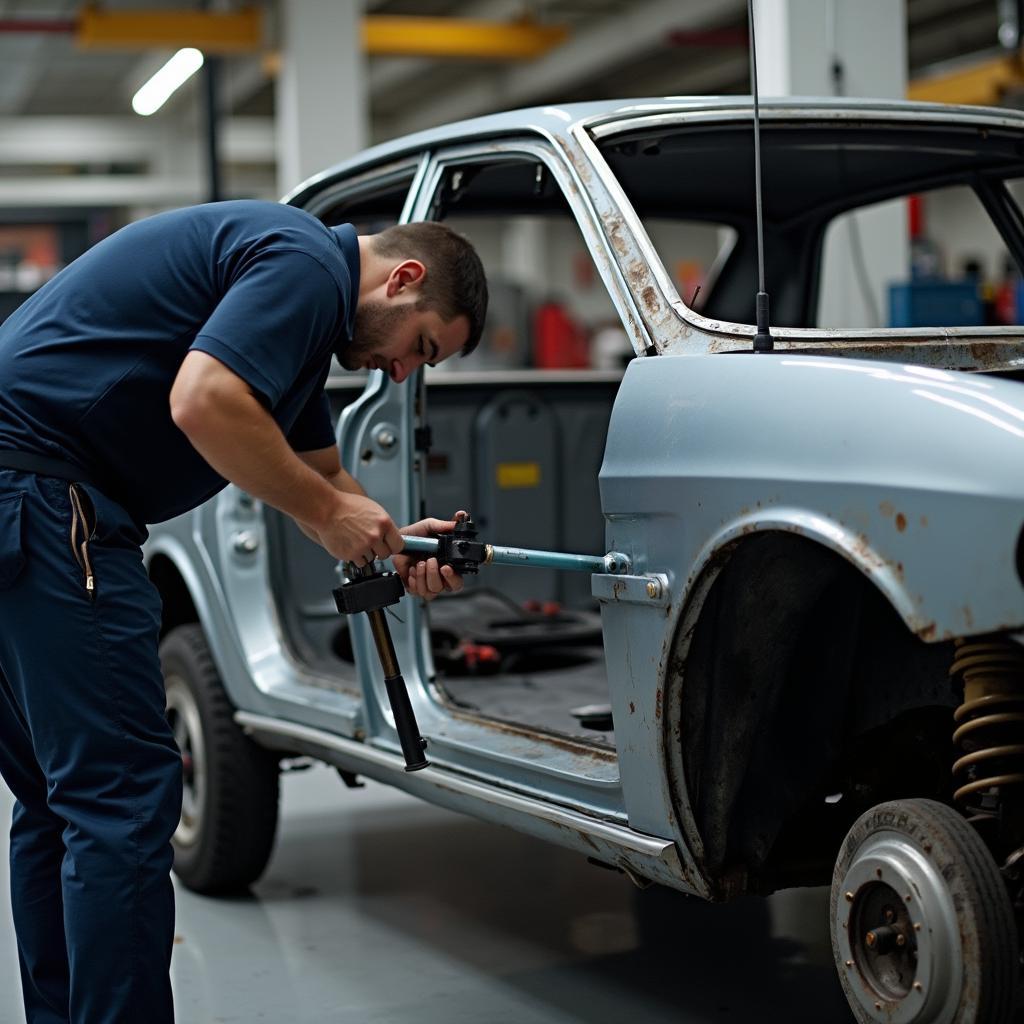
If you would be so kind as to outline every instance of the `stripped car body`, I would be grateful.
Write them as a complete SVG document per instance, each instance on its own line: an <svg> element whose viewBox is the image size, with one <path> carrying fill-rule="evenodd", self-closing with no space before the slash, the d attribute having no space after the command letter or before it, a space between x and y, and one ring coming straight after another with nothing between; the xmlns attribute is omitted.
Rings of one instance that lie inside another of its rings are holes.
<svg viewBox="0 0 1024 1024"><path fill-rule="evenodd" d="M430 771L406 774L366 624L351 624L354 674L333 673L328 660L301 656L282 611L280 552L263 508L232 486L194 512L153 529L145 557L165 599L165 630L194 619L202 625L238 724L259 744L282 754L313 756L446 806L560 843L633 876L710 898L828 880L840 841L858 813L884 799L950 800L952 711L962 703L962 679L950 676L955 642L994 637L1012 657L1024 641L1024 329L1013 327L840 329L813 326L824 221L811 221L807 208L830 212L951 182L975 186L1011 254L1024 260L1024 220L1004 182L1024 174L1024 114L883 102L764 101L767 233L787 248L770 272L781 293L771 355L753 355L750 189L730 204L749 174L712 186L750 145L751 107L747 100L665 100L517 111L446 127L381 146L304 184L286 200L325 218L367 190L407 181L400 220L440 219L451 207L492 209L499 200L486 184L489 169L525 166L569 208L635 353L617 388L599 475L605 549L629 556L629 573L594 575L590 586L600 609L614 744L467 711L448 700L431 657L428 609L405 601L392 633L432 764ZM417 519L426 479L414 432L430 420L421 385L394 386L374 371L358 394L341 376L328 382L336 396L349 389L338 434L343 463L400 523ZM696 216L716 204L741 239L701 312L684 302L645 227L646 213L667 211L678 186L678 211ZM787 174L822 180L835 150L858 166L810 205L782 183ZM306 603L330 606L329 573L321 571ZM891 169L896 146L912 151L920 133L920 164ZM644 196L642 159L669 161ZM994 844L1007 855L1024 841L1015 823ZM505 386L532 387L528 374Z"/></svg>

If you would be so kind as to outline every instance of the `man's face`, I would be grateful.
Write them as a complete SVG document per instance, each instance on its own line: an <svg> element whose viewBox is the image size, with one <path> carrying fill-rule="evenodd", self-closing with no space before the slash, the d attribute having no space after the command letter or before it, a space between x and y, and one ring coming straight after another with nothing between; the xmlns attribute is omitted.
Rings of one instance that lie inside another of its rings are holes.
<svg viewBox="0 0 1024 1024"><path fill-rule="evenodd" d="M352 342L339 361L347 369L381 369L398 384L424 364L434 365L460 351L469 337L468 318L461 316L446 324L436 311L417 309L414 301L396 302L369 300L361 303L357 309Z"/></svg>

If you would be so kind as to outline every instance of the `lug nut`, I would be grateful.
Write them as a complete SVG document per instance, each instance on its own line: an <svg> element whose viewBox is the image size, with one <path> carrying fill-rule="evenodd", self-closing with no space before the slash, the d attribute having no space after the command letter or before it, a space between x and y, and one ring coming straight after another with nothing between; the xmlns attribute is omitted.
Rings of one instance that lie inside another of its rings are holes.
<svg viewBox="0 0 1024 1024"><path fill-rule="evenodd" d="M889 926L881 926L867 932L865 936L865 945L879 954L883 954L889 951L895 946L902 946L905 942L905 938L895 929Z"/></svg>

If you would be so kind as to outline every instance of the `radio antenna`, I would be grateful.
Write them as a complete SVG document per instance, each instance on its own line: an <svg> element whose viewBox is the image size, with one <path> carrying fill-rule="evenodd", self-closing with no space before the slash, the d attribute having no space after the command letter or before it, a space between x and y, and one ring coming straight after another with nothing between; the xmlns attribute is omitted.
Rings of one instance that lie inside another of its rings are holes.
<svg viewBox="0 0 1024 1024"><path fill-rule="evenodd" d="M754 340L754 353L772 352L774 346L769 325L769 297L765 288L761 164L759 108L757 77L753 0L748 0L749 54L754 113L755 189L758 268L758 290L756 296L756 332Z"/></svg>

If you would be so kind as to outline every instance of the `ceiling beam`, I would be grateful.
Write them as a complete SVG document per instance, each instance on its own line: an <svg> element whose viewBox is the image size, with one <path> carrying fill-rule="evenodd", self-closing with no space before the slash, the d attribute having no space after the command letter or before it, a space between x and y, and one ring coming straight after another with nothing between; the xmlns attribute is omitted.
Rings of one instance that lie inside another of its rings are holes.
<svg viewBox="0 0 1024 1024"><path fill-rule="evenodd" d="M498 60L519 60L536 58L563 44L570 34L564 26L542 25L527 21L496 23L479 20L406 16L374 16L363 19L363 50L370 56L406 56L440 58L468 58Z"/></svg>
<svg viewBox="0 0 1024 1024"><path fill-rule="evenodd" d="M5 166L139 162L156 163L169 143L165 126L132 117L41 117L0 117L0 152ZM273 165L277 159L273 118L224 118L222 125L222 158L225 162L264 163Z"/></svg>
<svg viewBox="0 0 1024 1024"><path fill-rule="evenodd" d="M909 83L907 93L908 99L942 103L998 106L1008 90L1024 87L1024 64L1019 54L1011 54L982 60L969 66L952 69L946 72L919 78Z"/></svg>
<svg viewBox="0 0 1024 1024"><path fill-rule="evenodd" d="M0 177L0 208L53 207L99 207L116 208L138 206L174 206L200 203L205 200L206 184L199 174L191 178L179 175L161 176L139 175L98 175L81 177Z"/></svg>
<svg viewBox="0 0 1024 1024"><path fill-rule="evenodd" d="M232 13L207 12L183 10L145 11L109 11L86 6L79 15L74 39L80 48L93 50L196 47L210 54L250 52L263 46L262 11L252 8Z"/></svg>
<svg viewBox="0 0 1024 1024"><path fill-rule="evenodd" d="M362 18L363 51L370 56L409 56L511 60L533 59L564 43L569 34L565 27L537 23L528 19L498 22L463 18L373 15ZM54 31L73 29L77 46L83 49L96 50L195 47L209 54L229 54L255 51L264 47L262 12L255 7L232 13L181 10L145 11L111 11L86 6L76 22L56 21L49 23ZM8 31L43 32L44 21L12 21L0 23Z"/></svg>
<svg viewBox="0 0 1024 1024"><path fill-rule="evenodd" d="M405 85L430 69L432 62L426 59L406 56L394 58L380 56L367 66L369 96L373 97ZM462 8L460 12L463 17L477 21L504 22L513 20L522 9L521 0L480 0Z"/></svg>

